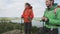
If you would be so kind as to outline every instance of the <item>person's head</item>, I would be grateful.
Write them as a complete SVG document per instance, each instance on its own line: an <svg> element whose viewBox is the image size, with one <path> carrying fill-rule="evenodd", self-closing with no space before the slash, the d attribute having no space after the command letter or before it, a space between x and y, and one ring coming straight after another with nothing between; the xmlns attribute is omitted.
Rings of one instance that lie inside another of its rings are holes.
<svg viewBox="0 0 60 34"><path fill-rule="evenodd" d="M54 4L54 0L46 0L46 6L48 7Z"/></svg>
<svg viewBox="0 0 60 34"><path fill-rule="evenodd" d="M25 8L27 8L31 6L29 3L25 3Z"/></svg>

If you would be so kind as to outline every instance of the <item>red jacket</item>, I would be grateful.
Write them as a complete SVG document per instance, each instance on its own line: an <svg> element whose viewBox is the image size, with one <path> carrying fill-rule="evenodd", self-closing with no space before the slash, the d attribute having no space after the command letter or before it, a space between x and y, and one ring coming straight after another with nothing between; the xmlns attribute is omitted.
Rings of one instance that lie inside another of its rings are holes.
<svg viewBox="0 0 60 34"><path fill-rule="evenodd" d="M23 13L22 16L24 18L24 22L31 22L34 16L33 11L31 6L27 8L26 8Z"/></svg>

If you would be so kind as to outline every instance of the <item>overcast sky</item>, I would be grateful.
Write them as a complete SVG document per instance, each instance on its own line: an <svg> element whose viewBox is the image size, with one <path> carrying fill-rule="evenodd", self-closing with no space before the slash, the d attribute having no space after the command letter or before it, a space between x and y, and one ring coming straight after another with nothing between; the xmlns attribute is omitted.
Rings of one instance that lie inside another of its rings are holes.
<svg viewBox="0 0 60 34"><path fill-rule="evenodd" d="M35 17L42 17L46 6L45 5L45 0L0 0L0 17L20 17L24 9L24 5L27 1L29 3L33 6L33 10ZM54 1L60 5L59 1L60 3L60 0L57 1L57 0Z"/></svg>

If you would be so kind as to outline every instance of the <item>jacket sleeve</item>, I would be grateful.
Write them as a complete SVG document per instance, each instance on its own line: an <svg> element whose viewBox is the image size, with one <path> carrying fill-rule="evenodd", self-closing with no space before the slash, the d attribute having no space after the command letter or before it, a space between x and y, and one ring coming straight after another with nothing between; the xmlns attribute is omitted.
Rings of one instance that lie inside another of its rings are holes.
<svg viewBox="0 0 60 34"><path fill-rule="evenodd" d="M24 17L22 13L21 18L25 18Z"/></svg>
<svg viewBox="0 0 60 34"><path fill-rule="evenodd" d="M34 17L33 10L31 8L30 13L30 18L33 19Z"/></svg>
<svg viewBox="0 0 60 34"><path fill-rule="evenodd" d="M54 24L59 24L60 26L60 8L57 12L57 15L56 19L49 18L49 23Z"/></svg>

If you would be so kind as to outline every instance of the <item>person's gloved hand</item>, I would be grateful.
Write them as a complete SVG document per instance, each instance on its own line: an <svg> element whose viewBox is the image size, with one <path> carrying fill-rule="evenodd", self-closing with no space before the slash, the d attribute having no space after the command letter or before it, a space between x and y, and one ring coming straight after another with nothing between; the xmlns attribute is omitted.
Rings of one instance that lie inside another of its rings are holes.
<svg viewBox="0 0 60 34"><path fill-rule="evenodd" d="M49 21L49 19L43 16L42 19L43 22L45 22Z"/></svg>
<svg viewBox="0 0 60 34"><path fill-rule="evenodd" d="M45 21L45 17L43 17L41 18L43 22Z"/></svg>
<svg viewBox="0 0 60 34"><path fill-rule="evenodd" d="M26 18L30 21L31 21L31 18L30 17Z"/></svg>
<svg viewBox="0 0 60 34"><path fill-rule="evenodd" d="M22 15L21 18L24 18Z"/></svg>
<svg viewBox="0 0 60 34"><path fill-rule="evenodd" d="M45 22L49 22L49 19L47 18L45 18Z"/></svg>

